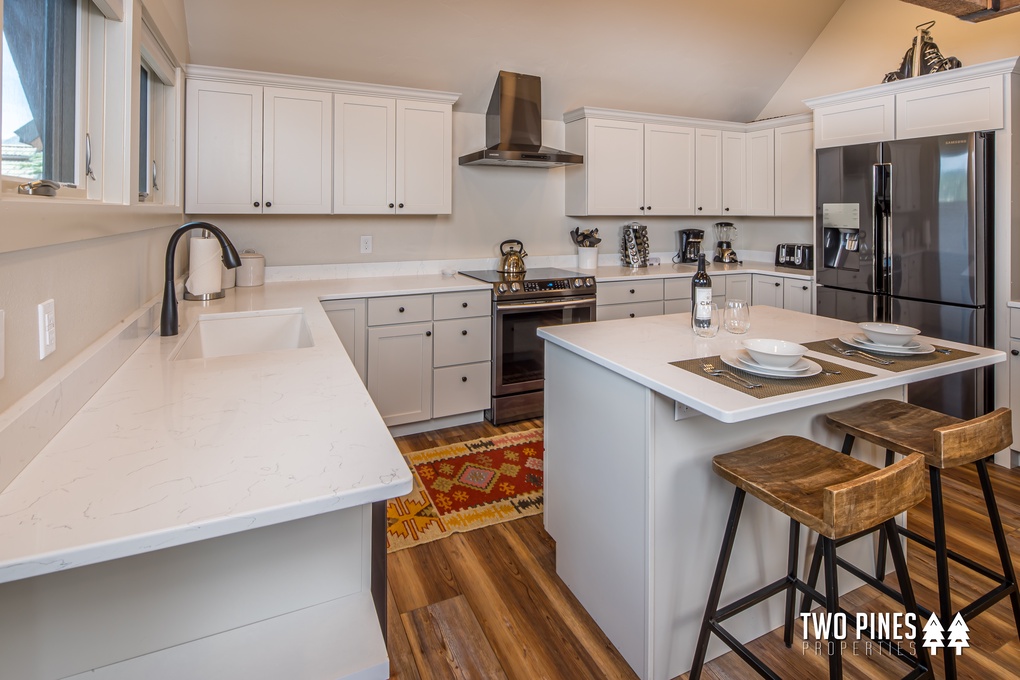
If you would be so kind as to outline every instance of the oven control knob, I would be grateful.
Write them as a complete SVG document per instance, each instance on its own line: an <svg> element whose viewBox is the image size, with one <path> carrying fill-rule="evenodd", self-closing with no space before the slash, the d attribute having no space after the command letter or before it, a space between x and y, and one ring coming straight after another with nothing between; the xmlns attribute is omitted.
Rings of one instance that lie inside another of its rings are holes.
<svg viewBox="0 0 1020 680"><path fill-rule="evenodd" d="M592 277L587 277L585 280L585 286L590 288L593 284L594 286L594 281Z"/></svg>
<svg viewBox="0 0 1020 680"><path fill-rule="evenodd" d="M577 288L581 287L583 284L582 279L578 278L575 278L573 284L574 282L574 287Z"/></svg>
<svg viewBox="0 0 1020 680"><path fill-rule="evenodd" d="M516 293L520 291L521 289L521 285L520 283L515 281L510 284L510 286L511 292Z"/></svg>
<svg viewBox="0 0 1020 680"><path fill-rule="evenodd" d="M507 292L508 288L506 283L499 283L497 289L497 294L504 294Z"/></svg>

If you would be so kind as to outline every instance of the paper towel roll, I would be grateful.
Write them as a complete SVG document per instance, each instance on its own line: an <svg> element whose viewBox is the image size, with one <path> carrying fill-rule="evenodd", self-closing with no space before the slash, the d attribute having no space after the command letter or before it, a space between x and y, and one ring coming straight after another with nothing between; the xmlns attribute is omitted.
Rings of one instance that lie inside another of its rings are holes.
<svg viewBox="0 0 1020 680"><path fill-rule="evenodd" d="M222 288L221 263L221 248L216 238L191 237L190 242L189 277L185 284L188 291L193 295L202 295L220 292Z"/></svg>

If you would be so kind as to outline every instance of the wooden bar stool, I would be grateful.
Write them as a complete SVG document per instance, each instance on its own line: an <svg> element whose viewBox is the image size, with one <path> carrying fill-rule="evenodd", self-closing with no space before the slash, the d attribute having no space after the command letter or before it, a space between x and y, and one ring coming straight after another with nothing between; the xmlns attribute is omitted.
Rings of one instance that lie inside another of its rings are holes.
<svg viewBox="0 0 1020 680"><path fill-rule="evenodd" d="M715 633L762 677L780 677L721 626L724 620L783 591L786 596L784 640L788 648L792 643L796 590L825 602L829 614L844 612L852 621L854 617L839 607L835 547L838 539L883 525L893 538L898 532L892 518L925 499L922 455L909 456L883 470L800 437L785 436L713 458L713 470L736 487L690 674L691 680L700 678L711 634ZM743 504L747 492L790 517L788 572L784 577L720 609L719 601ZM825 596L798 578L798 546L801 523L817 533L825 556ZM868 636L913 667L908 678L932 677L927 650L920 646L915 658L894 642ZM907 612L916 611L905 560L897 539L889 544ZM839 640L830 639L829 672L830 679L842 678L842 658Z"/></svg>
<svg viewBox="0 0 1020 680"><path fill-rule="evenodd" d="M890 400L879 400L827 415L827 423L845 433L843 452L850 453L855 439L860 438L885 448L887 465L892 462L894 452L904 455L922 454L928 466L931 491L934 541L902 526L899 533L935 551L939 601L939 620L946 631L958 612L966 622L1008 595L1011 601L1017 634L1020 638L1020 595L1012 562L990 480L985 459L1012 444L1011 411L1005 407L980 417L966 421L905 402ZM998 573L947 547L941 479L941 470L972 464L976 466L998 554L1002 573ZM988 578L996 584L994 588L954 613L952 604L948 563L950 559ZM839 564L878 589L903 602L900 594L882 582L886 540L880 539L877 573L874 577L841 560ZM946 678L956 677L955 654L945 654ZM816 582L821 554L816 549L808 583ZM933 613L920 606L919 611L927 618ZM810 595L801 606L804 612L810 605Z"/></svg>

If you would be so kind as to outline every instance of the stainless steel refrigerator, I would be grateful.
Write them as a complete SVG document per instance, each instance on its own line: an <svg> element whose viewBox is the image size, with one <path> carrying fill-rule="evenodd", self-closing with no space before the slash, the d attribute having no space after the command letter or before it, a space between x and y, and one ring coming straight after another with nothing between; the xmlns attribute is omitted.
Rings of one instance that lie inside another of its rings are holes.
<svg viewBox="0 0 1020 680"><path fill-rule="evenodd" d="M884 321L916 327L926 336L982 346L992 343L991 268L993 133L982 132L821 149L817 151L816 272L817 276L817 314L852 321ZM992 371L980 369L910 385L908 401L967 419L988 411L992 402Z"/></svg>

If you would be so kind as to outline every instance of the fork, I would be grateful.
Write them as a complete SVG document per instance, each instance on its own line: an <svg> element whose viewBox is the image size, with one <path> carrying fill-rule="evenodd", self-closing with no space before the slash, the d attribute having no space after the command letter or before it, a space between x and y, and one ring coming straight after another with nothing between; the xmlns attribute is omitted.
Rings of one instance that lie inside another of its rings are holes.
<svg viewBox="0 0 1020 680"><path fill-rule="evenodd" d="M859 356L882 365L889 365L895 363L893 360L886 360L856 349L849 349L843 348L830 341L826 341L826 344L831 348L840 354L846 356Z"/></svg>
<svg viewBox="0 0 1020 680"><path fill-rule="evenodd" d="M703 371L714 376L727 378L748 389L756 388L763 386L759 383L753 383L740 377L729 371L717 368L711 362L702 362Z"/></svg>

